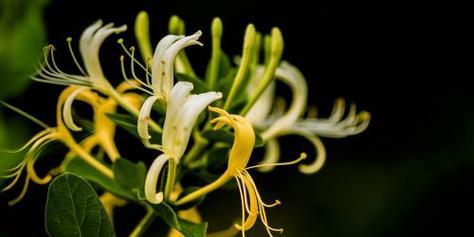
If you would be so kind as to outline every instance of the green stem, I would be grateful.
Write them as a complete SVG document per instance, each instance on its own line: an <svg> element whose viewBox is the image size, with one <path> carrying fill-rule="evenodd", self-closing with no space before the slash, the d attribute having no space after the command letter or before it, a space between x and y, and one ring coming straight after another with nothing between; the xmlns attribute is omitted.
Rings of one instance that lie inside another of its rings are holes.
<svg viewBox="0 0 474 237"><path fill-rule="evenodd" d="M170 194L172 193L176 177L177 163L174 157L168 160L168 170L167 179L165 187L165 193L164 191L165 196L165 200L169 200Z"/></svg>
<svg viewBox="0 0 474 237"><path fill-rule="evenodd" d="M188 164L194 160L201 154L204 148L208 145L208 141L204 138L203 138L198 134L196 133L194 137L195 142L192 148L191 149L184 158L184 164Z"/></svg>
<svg viewBox="0 0 474 237"><path fill-rule="evenodd" d="M134 229L132 233L131 232L130 237L139 237L143 236L143 235L152 223L156 217L156 216L153 209L149 207L147 208L147 212L146 214L139 223Z"/></svg>

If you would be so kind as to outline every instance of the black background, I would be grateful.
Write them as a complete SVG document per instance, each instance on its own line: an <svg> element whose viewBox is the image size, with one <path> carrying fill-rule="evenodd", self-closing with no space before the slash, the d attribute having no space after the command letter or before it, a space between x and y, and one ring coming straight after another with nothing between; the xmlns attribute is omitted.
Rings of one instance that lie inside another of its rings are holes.
<svg viewBox="0 0 474 237"><path fill-rule="evenodd" d="M133 21L139 10L147 10L151 16L152 36L155 43L166 34L169 16L177 14L185 20L188 33L200 29L204 32L202 40L206 47L186 50L198 72L202 73L208 60L210 43L209 26L213 16L220 16L224 23L223 49L230 55L239 54L246 24L253 22L259 31L268 32L273 25L281 28L285 38L285 59L300 68L308 81L310 91L309 104L318 105L323 116L329 114L334 98L341 97L356 103L360 108L371 112L373 119L369 129L361 135L344 139L324 139L328 153L328 162L320 173L310 176L301 175L293 168L283 168L267 175L255 174L255 178L266 200L277 198L283 201L283 205L270 211L270 222L285 228L284 236L425 236L432 233L453 236L469 230L473 208L474 148L474 96L464 80L473 79L459 72L467 63L465 49L461 46L465 29L461 28L465 15L456 13L454 8L414 3L315 1L292 0L280 3L268 1L115 1L52 1L46 8L45 16L49 42L66 51L65 37L72 36L77 40L83 29L98 18L118 24L128 24L130 30L122 36L129 44L133 44ZM43 213L47 187L30 186L29 193L21 203L11 209L6 207L7 193L0 196L1 234L8 236L44 236ZM239 213L238 193L216 192L202 207L204 218L211 222L210 230L224 229ZM115 82L121 80L117 72L120 49L111 38L102 51L103 61ZM52 104L60 88L34 84L18 102L47 100ZM116 212L123 217L115 221L120 234L128 233L142 215L131 207ZM287 159L312 148L303 140L298 138L282 138L283 156ZM46 121L53 121L53 108L40 108L31 102L22 107ZM262 227L257 224L254 236L263 236ZM151 231L160 231L158 226Z"/></svg>

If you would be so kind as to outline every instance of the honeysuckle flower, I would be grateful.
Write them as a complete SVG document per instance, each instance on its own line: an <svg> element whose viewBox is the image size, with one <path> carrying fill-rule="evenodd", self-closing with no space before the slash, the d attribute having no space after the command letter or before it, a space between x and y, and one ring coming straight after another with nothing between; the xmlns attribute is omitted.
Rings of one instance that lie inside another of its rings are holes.
<svg viewBox="0 0 474 237"><path fill-rule="evenodd" d="M270 113L275 92L274 85L270 85L245 116L257 127L262 130L261 136L266 142L266 154L261 164L278 162L279 156L279 148L276 139L281 136L288 135L299 135L309 140L313 145L317 152L317 156L315 160L312 164L306 165L302 164L299 168L302 173L313 173L318 171L324 163L326 152L324 146L318 136L327 137L340 138L361 133L367 128L370 120L369 112L363 111L357 114L355 105L351 104L349 113L344 119L345 103L343 99L338 99L335 104L333 111L328 119L310 118L302 118L306 107L308 89L305 78L297 68L286 62L282 62L276 71L275 77L289 86L292 92L292 100L291 104L286 112L281 113L283 106L277 104L273 113ZM261 78L262 69L258 67L248 87L248 92L252 94L253 84ZM272 169L272 165L259 168L260 171L268 171Z"/></svg>
<svg viewBox="0 0 474 237"><path fill-rule="evenodd" d="M55 48L51 45L44 48L44 61L41 66L36 75L32 77L34 80L47 83L62 85L75 85L91 87L103 91L107 91L110 85L104 74L100 63L99 54L100 48L106 38L115 33L115 34L123 32L128 28L125 24L119 27L113 27L113 23L110 23L104 26L102 21L98 20L87 28L81 35L79 45L80 52L84 65L84 69L80 64L72 48L71 43L72 39L68 38L67 40L71 56L80 74L71 74L63 72L57 65L54 55Z"/></svg>
<svg viewBox="0 0 474 237"><path fill-rule="evenodd" d="M30 180L38 184L43 185L50 182L55 172L58 168L53 169L42 178L36 172L34 166L40 156L42 151L50 144L54 142L59 142L65 145L79 157L103 174L108 177L113 178L113 172L107 167L93 157L78 144L70 133L65 124L62 111L64 106L69 97L77 91L77 86L68 86L61 94L58 100L56 110L56 127L51 127L23 111L6 103L2 102L3 105L23 115L45 129L34 136L19 149L14 151L8 151L16 153L27 150L25 157L20 163L11 169L7 170L7 174L2 174L2 178L12 178L12 182L0 191L6 191L12 188L19 180L24 170L26 170L26 175L22 190L18 197L9 202L10 205L14 205L22 199L26 193ZM92 98L86 94L79 93L77 98L93 104L93 102L88 100Z"/></svg>
<svg viewBox="0 0 474 237"><path fill-rule="evenodd" d="M135 73L134 66L137 61L134 54L135 49L127 50L123 44L122 40L118 42L123 46L125 51L131 59L131 69L133 78L140 83L140 89L147 93L165 101L167 101L171 90L174 85L174 67L177 55L183 49L192 45L203 45L198 40L202 34L201 30L189 36L175 35L168 35L161 39L157 45L151 61L150 76L148 70L148 61L146 67L140 64L139 64L146 72L146 80L144 81L138 78ZM129 79L125 72L124 59L125 58L121 57L123 77L127 80Z"/></svg>
<svg viewBox="0 0 474 237"><path fill-rule="evenodd" d="M60 85L74 85L77 90L71 94L64 104L63 115L66 126L73 131L81 131L82 129L75 124L72 117L71 108L73 102L78 94L90 88L100 91L107 94L111 92L111 86L104 74L100 63L99 54L101 46L107 37L113 34L117 34L126 30L128 26L124 25L117 27L113 27L113 22L104 26L102 21L98 20L87 28L81 35L79 43L79 48L84 67L79 63L71 44L72 38L67 38L70 54L80 74L73 74L67 73L61 70L56 62L54 55L55 48L51 45L44 48L44 59L42 65L37 71L36 75L31 78L36 81Z"/></svg>
<svg viewBox="0 0 474 237"><path fill-rule="evenodd" d="M222 97L222 93L213 91L195 95L190 93L193 88L193 84L189 82L178 82L172 89L169 95L162 137L162 144L160 148L164 153L157 157L151 166L148 172L145 183L145 195L148 201L156 204L163 201L163 192L156 192L157 181L163 167L168 160L178 164L186 149L193 129L197 119L201 112L210 104L214 101ZM139 135L144 139L151 139L148 130L148 121L153 103L160 97L156 96L151 96L144 103L139 117L138 128Z"/></svg>
<svg viewBox="0 0 474 237"><path fill-rule="evenodd" d="M247 170L250 169L260 167L260 165L257 166L247 167L249 161L255 144L255 134L251 123L245 118L239 115L229 114L225 110L213 107L208 109L221 115L211 121L216 130L228 125L234 129L235 139L229 154L227 169L217 180L178 200L175 205L181 205L196 199L219 188L230 180L235 179L238 185L241 198L242 210L242 223L233 225L245 235L245 231L253 227L259 215L266 229L269 236L272 236L272 231L282 232L282 229L277 229L269 226L265 209L267 207L271 207L281 204L278 200L271 204L266 204L262 199L255 183ZM276 164L268 164L273 166L294 164L305 158L305 153L300 158L291 162Z"/></svg>

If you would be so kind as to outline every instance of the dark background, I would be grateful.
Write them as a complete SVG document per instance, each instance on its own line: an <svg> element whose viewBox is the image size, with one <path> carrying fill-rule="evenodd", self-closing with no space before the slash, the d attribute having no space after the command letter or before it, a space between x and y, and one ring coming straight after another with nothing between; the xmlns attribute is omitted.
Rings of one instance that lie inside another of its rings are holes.
<svg viewBox="0 0 474 237"><path fill-rule="evenodd" d="M328 154L328 162L319 173L309 176L298 173L294 167L280 168L269 174L253 174L265 200L280 199L284 205L269 210L269 223L285 228L284 236L425 236L432 234L455 236L470 229L473 208L474 148L474 97L469 86L463 80L472 79L461 74L459 69L466 65L455 53L465 54L460 44L464 33L459 25L465 15L455 14L450 7L410 3L399 3L320 1L293 0L282 3L267 1L131 1L64 1L52 0L46 8L45 17L49 41L66 54L65 38L70 35L77 41L82 30L98 18L118 24L128 24L129 30L122 36L129 44L133 44L133 21L139 10L147 10L151 17L152 37L155 43L166 34L169 16L177 14L185 20L188 33L200 29L204 32L202 40L206 47L186 50L201 76L208 59L210 42L209 26L213 16L220 16L224 23L223 49L230 55L239 54L246 24L253 22L259 31L268 32L273 25L281 28L285 38L284 59L295 65L304 73L310 87L309 104L319 106L322 115L328 115L334 99L341 96L355 103L362 109L370 111L373 119L369 129L360 135L343 139L324 139ZM44 236L43 215L47 187L30 186L29 193L21 203L11 208L6 207L9 193L0 195L0 236ZM218 230L226 227L239 215L240 205L237 192L217 192L210 196L201 208L204 218L211 223L210 230ZM35 84L29 87L25 97L12 100L45 121L53 121L53 105L48 108L44 104L52 104L60 88ZM142 215L131 207L117 211L116 225L120 234L128 233ZM305 150L313 155L310 145L301 138L281 138L284 159L290 159ZM102 52L105 66L116 71L121 50L111 38ZM249 236L263 236L262 225L256 225L256 231ZM122 78L112 74L110 78L116 82Z"/></svg>

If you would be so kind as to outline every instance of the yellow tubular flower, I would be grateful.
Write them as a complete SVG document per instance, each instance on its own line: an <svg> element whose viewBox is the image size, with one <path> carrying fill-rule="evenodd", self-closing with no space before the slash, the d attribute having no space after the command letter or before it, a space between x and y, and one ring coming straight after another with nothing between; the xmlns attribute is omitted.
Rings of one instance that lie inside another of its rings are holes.
<svg viewBox="0 0 474 237"><path fill-rule="evenodd" d="M255 142L255 136L253 128L250 122L240 115L232 115L221 109L213 107L209 107L210 110L221 115L210 122L214 124L214 129L219 129L226 125L228 125L234 129L235 139L229 154L229 158L226 171L215 181L176 201L176 205L181 205L187 203L211 192L219 188L233 178L237 181L241 198L242 212L242 223L233 225L235 228L241 231L242 235L245 236L245 231L252 228L259 216L266 229L269 236L272 236L272 231L276 231L280 232L283 230L270 227L267 218L265 208L275 206L281 204L278 200L272 204L268 204L264 203L254 182L247 170L260 167L258 166L247 167ZM277 164L269 164L274 166L281 165L288 165L296 163L307 157L303 154L300 158L292 162Z"/></svg>
<svg viewBox="0 0 474 237"><path fill-rule="evenodd" d="M31 180L36 183L42 185L49 183L52 178L52 174L57 173L56 170L61 170L61 168L53 168L48 174L43 177L39 177L34 169L34 165L40 154L45 147L52 142L57 141L64 143L70 150L79 156L79 157L105 175L111 178L113 177L113 172L93 157L76 142L70 133L63 119L64 111L64 107L69 98L72 96L91 104L95 105L96 101L93 95L84 91L79 91L82 93L77 93L79 87L75 86L68 86L61 94L58 100L56 112L57 127L51 128L29 115L17 109L13 108L14 110L19 112L45 128L45 129L36 135L22 147L14 152L19 152L26 149L29 149L24 160L10 170L9 169L7 174L2 177L7 178L13 178L13 181L1 191L6 191L10 189L16 184L25 168L27 174L22 191L18 197L9 202L11 206L21 200L26 193L29 182Z"/></svg>

